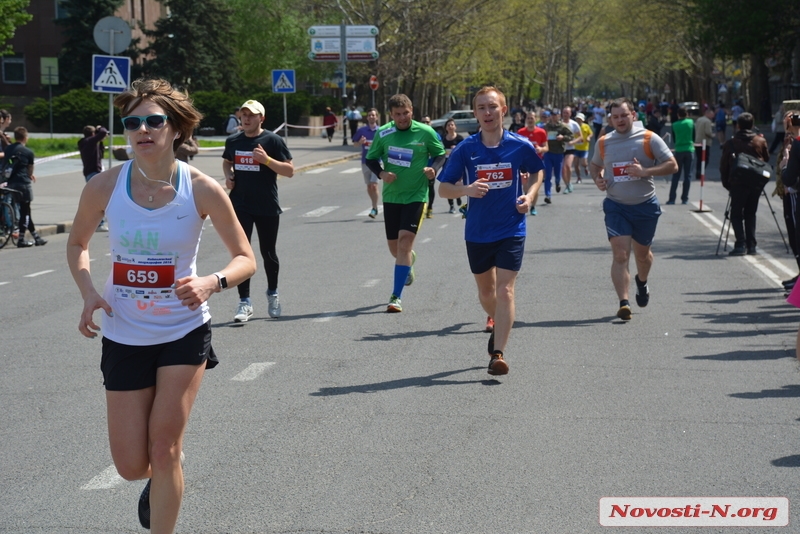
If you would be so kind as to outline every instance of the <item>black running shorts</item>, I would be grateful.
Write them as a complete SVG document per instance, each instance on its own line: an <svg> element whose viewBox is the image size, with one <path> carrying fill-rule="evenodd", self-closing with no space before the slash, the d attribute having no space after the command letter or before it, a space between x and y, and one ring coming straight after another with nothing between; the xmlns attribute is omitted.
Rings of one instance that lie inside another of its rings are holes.
<svg viewBox="0 0 800 534"><path fill-rule="evenodd" d="M389 203L383 202L383 211L386 235L387 240L398 240L399 230L405 230L416 234L421 226L426 205L424 202L417 202L406 204Z"/></svg>
<svg viewBox="0 0 800 534"><path fill-rule="evenodd" d="M158 367L177 365L199 365L205 362L208 369L212 368L219 363L211 344L211 330L210 321L192 331L182 338L174 341L155 345L139 346L128 345L115 342L105 337L102 338L102 351L101 368L106 389L110 391L131 391L155 386Z"/></svg>

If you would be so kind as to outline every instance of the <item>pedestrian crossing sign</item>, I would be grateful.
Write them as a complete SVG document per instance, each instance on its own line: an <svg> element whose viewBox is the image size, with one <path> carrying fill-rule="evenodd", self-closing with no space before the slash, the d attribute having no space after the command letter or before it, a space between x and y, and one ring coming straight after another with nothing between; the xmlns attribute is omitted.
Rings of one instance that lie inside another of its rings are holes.
<svg viewBox="0 0 800 534"><path fill-rule="evenodd" d="M128 88L130 80L130 58L121 56L92 55L93 64L92 77L92 91L96 92L115 93L121 93Z"/></svg>
<svg viewBox="0 0 800 534"><path fill-rule="evenodd" d="M273 93L296 93L295 76L295 70L272 70Z"/></svg>

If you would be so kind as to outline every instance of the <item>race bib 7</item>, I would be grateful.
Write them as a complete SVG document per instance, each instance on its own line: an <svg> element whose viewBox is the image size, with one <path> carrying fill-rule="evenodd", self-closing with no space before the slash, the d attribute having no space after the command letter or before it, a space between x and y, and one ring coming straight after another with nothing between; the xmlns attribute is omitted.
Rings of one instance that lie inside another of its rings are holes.
<svg viewBox="0 0 800 534"><path fill-rule="evenodd" d="M500 189L512 186L513 173L511 163L498 163L496 164L476 165L476 178L481 179L486 179L490 189Z"/></svg>
<svg viewBox="0 0 800 534"><path fill-rule="evenodd" d="M635 180L639 180L641 177L632 176L628 174L627 170L627 166L635 163L632 161L624 162L612 163L613 179L614 182L622 182Z"/></svg>

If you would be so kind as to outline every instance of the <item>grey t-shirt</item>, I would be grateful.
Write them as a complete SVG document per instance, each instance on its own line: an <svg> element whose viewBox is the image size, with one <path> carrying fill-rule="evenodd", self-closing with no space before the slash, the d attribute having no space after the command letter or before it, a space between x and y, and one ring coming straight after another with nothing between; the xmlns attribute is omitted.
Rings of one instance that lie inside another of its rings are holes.
<svg viewBox="0 0 800 534"><path fill-rule="evenodd" d="M621 204L632 205L643 203L655 196L655 184L652 176L641 178L628 175L624 167L632 162L636 158L643 168L650 168L673 157L667 145L660 136L652 134L650 142L651 151L655 159L647 157L644 147L644 137L648 130L634 125L629 133L623 134L613 131L604 137L604 151L605 159L601 157L599 149L595 148L592 163L604 168L604 178L608 181L607 197Z"/></svg>

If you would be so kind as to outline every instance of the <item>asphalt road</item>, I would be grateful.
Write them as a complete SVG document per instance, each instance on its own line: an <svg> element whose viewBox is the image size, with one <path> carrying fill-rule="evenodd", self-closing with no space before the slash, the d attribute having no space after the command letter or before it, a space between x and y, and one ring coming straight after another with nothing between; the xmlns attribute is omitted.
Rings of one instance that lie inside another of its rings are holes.
<svg viewBox="0 0 800 534"><path fill-rule="evenodd" d="M799 418L800 376L793 353L799 313L785 302L778 282L796 273L763 198L758 221L760 255L737 258L714 255L726 196L717 182L707 183L703 194L710 213L694 213L691 206L665 206L654 246L656 262L650 277L651 303L625 324L615 318L617 303L609 275L611 256L603 226L602 193L586 182L527 219L529 235L516 293L517 316L507 354L511 374L495 379L486 374L484 319L465 257L462 218L446 214L446 201L435 199L433 220L425 220L417 241L417 281L403 292L403 314L383 313L391 291L392 261L385 244L382 221L365 217L369 204L356 160L311 169L279 182L283 214L278 244L283 318L267 318L263 266L252 282L256 316L244 326L231 323L237 300L235 289L211 298L215 347L223 363L206 374L186 435L186 489L178 533L627 533L636 529L600 527L598 501L606 496L789 497L790 527L758 528L756 532L788 532L798 523ZM124 482L115 475L108 449L98 340L85 340L76 330L82 303L63 259L66 234L54 234L46 247L0 250L0 319L5 328L0 349L5 364L0 379L0 532L35 534L141 532L134 510L143 482ZM226 254L211 224L207 222L198 263L199 273L213 272L226 262ZM109 271L106 234L97 234L92 245L94 279L99 286ZM219 158L195 158L203 170L219 174ZM680 532L745 532L743 528L675 528ZM80 180L74 173L61 175L62 185ZM666 201L667 185L660 181L658 195ZM773 199L779 222L783 211ZM700 197L693 183L692 203Z"/></svg>

